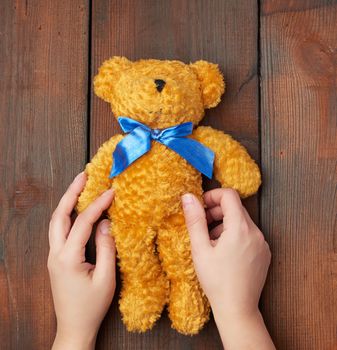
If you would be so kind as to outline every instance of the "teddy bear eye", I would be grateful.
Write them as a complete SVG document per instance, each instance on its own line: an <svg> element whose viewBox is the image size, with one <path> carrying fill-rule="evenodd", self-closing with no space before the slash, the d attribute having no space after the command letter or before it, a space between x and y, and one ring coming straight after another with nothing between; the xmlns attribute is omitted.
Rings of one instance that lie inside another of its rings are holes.
<svg viewBox="0 0 337 350"><path fill-rule="evenodd" d="M160 79L155 79L154 82L155 82L157 91L160 92L164 89L166 82L164 80Z"/></svg>

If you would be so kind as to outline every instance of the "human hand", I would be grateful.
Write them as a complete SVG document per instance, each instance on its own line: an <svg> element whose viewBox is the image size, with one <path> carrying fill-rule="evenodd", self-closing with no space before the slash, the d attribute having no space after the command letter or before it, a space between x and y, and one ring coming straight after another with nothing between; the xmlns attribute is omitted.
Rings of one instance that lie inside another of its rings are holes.
<svg viewBox="0 0 337 350"><path fill-rule="evenodd" d="M194 195L187 194L182 197L186 223L190 235L191 245L191 250L197 276L204 291L210 302L217 325L224 343L228 349L239 348L240 340L234 338L237 331L241 339L244 333L243 328L253 330L262 329L262 334L267 332L258 308L258 304L262 289L264 285L271 257L271 253L262 233L254 223L243 206L236 191L229 189L215 189L204 194L204 201L207 207L206 213L202 205ZM221 224L209 232L207 223L222 220ZM273 348L271 342L259 343L259 348ZM266 343L268 347L263 347Z"/></svg>
<svg viewBox="0 0 337 350"><path fill-rule="evenodd" d="M104 210L109 207L113 199L113 190L106 191L99 197L85 210L79 214L72 227L70 215L86 182L86 175L82 172L74 180L60 201L51 218L49 229L49 236L50 250L48 260L48 265L57 323L57 333L54 344L52 349L94 349L96 338L99 327L112 301L116 285L115 276L115 246L113 238L109 233L110 221L104 220L98 225L95 236L96 250L96 266L85 261L85 246L91 234L93 225L99 218Z"/></svg>

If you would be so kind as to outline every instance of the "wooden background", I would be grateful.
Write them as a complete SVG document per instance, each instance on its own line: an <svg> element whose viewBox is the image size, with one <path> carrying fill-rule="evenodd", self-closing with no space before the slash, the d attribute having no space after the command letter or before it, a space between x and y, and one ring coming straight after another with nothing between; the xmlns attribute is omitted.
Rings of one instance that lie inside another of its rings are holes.
<svg viewBox="0 0 337 350"><path fill-rule="evenodd" d="M222 102L216 109L208 111L203 123L228 132L244 144L261 165L263 173L263 185L259 197L251 198L245 202L255 221L259 223L271 246L273 257L271 269L261 301L261 307L268 327L278 349L337 349L337 230L336 167L337 151L336 82L337 48L337 1L319 0L265 0L260 2L243 0L188 1L84 0L1 0L0 6L0 247L0 349L49 349L55 334L55 321L46 265L48 250L47 232L50 215L67 186L104 141L119 130L107 104L92 94L92 78L101 62L112 55L124 55L131 59L145 58L178 59L188 62L203 58L220 64L227 83L227 90ZM221 349L220 338L212 320L198 336L185 337L172 330L165 313L152 331L141 335L128 333L121 322L116 297L98 336L97 349ZM206 190L217 184L205 182Z"/></svg>

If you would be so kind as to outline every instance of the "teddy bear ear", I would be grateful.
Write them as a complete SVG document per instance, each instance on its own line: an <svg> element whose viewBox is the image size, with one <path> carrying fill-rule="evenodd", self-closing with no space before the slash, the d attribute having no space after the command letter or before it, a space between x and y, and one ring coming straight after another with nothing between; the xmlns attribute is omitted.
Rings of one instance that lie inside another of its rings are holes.
<svg viewBox="0 0 337 350"><path fill-rule="evenodd" d="M115 81L118 80L122 72L127 69L132 65L132 61L129 60L125 57L115 56L103 62L98 71L98 74L94 78L94 90L97 96L101 98L107 102L111 102L111 92Z"/></svg>
<svg viewBox="0 0 337 350"><path fill-rule="evenodd" d="M211 108L216 106L219 104L221 96L224 92L225 88L225 84L223 76L219 69L217 64L212 63L202 60L200 60L190 64L190 66L196 74L201 84L202 92L203 96L204 108Z"/></svg>

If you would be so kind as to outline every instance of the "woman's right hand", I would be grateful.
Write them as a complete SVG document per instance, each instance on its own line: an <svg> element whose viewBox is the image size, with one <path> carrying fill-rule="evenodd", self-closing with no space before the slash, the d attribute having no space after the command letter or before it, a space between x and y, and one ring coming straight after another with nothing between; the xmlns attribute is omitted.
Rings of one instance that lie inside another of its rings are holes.
<svg viewBox="0 0 337 350"><path fill-rule="evenodd" d="M266 278L271 258L270 249L262 233L254 223L243 206L236 191L229 189L215 189L204 194L204 200L207 207L205 211L202 205L194 195L188 193L182 197L186 223L190 235L192 255L197 275L201 285L210 302L217 325L225 347L229 349L244 348L275 349L264 325L263 320L258 308L258 303ZM209 232L208 227L209 222L222 220L221 224ZM240 343L246 339L255 339L253 343Z"/></svg>

